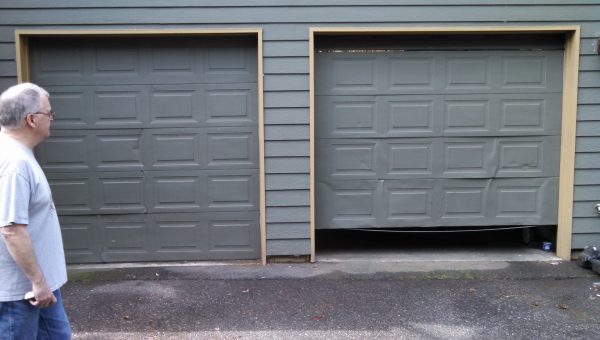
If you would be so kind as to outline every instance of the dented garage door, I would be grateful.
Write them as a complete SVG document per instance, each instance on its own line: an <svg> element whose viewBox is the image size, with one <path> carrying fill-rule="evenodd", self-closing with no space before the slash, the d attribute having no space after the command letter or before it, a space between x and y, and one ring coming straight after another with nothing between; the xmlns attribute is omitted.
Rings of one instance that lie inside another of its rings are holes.
<svg viewBox="0 0 600 340"><path fill-rule="evenodd" d="M370 44L361 45L361 38L345 44L333 39L316 49L316 105L315 116L316 146L316 228L341 228L443 227L557 224L557 216L563 51L560 42L541 42L493 38L483 41L477 38L424 37L385 44L382 37Z"/></svg>

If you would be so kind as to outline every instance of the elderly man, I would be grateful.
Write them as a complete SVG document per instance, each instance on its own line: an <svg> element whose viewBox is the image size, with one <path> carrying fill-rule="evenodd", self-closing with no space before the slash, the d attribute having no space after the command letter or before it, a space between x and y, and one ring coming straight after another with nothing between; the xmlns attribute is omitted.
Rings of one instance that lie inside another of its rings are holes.
<svg viewBox="0 0 600 340"><path fill-rule="evenodd" d="M70 339L70 326L62 302L59 288L66 283L67 279L65 260L60 228L49 185L41 168L34 157L33 148L46 139L50 133L50 127L54 114L50 105L48 92L35 84L24 83L9 88L0 95L0 232L2 236L0 240L0 337L11 339ZM33 292L33 297L24 297L29 292Z"/></svg>

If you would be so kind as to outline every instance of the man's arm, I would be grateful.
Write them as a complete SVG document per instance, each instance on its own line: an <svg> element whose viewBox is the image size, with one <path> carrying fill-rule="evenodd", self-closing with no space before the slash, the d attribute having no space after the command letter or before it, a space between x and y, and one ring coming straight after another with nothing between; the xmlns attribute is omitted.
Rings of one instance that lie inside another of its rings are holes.
<svg viewBox="0 0 600 340"><path fill-rule="evenodd" d="M29 279L32 283L32 289L36 300L29 302L33 305L40 307L47 307L55 303L56 299L46 282L43 273L38 264L35 255L32 242L26 227L26 225L19 224L15 224L10 226L1 227L0 232L4 239L8 251L17 264Z"/></svg>

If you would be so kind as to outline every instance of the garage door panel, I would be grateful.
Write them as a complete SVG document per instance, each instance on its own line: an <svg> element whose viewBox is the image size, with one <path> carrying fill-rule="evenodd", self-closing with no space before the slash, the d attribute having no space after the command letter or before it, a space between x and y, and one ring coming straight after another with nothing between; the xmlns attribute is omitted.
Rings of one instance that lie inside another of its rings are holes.
<svg viewBox="0 0 600 340"><path fill-rule="evenodd" d="M321 96L316 96L316 110L315 115L320 123L316 128L316 137L346 138L371 138L378 136L378 104L374 96L362 96L358 97L344 96L339 97Z"/></svg>
<svg viewBox="0 0 600 340"><path fill-rule="evenodd" d="M317 162L324 166L318 168L317 174L320 178L337 179L377 179L377 174L378 155L377 148L378 140L369 139L354 140L350 139L340 139L338 140L328 139L317 140L316 146L317 150Z"/></svg>
<svg viewBox="0 0 600 340"><path fill-rule="evenodd" d="M541 137L502 138L497 141L498 163L498 167L495 176L499 178L506 177L559 177L560 153L556 151L560 149L560 136L539 136Z"/></svg>
<svg viewBox="0 0 600 340"><path fill-rule="evenodd" d="M365 95L426 94L519 93L544 93L553 92L558 93L562 91L562 63L563 51L447 51L443 53L423 51L389 51L358 49L334 53L320 53L315 68L317 74L323 75L315 85L316 95Z"/></svg>
<svg viewBox="0 0 600 340"><path fill-rule="evenodd" d="M145 201L145 184L146 180L142 172L133 172L129 173L119 172L110 172L106 173L98 173L96 181L92 182L94 186L92 190L97 198L98 202L98 206L97 213L104 214L137 214L147 212Z"/></svg>
<svg viewBox="0 0 600 340"><path fill-rule="evenodd" d="M485 179L479 180L444 180L439 183L439 194L438 196L441 213L437 225L444 226L477 226L494 224L492 213L494 208L490 198L490 192L493 180Z"/></svg>
<svg viewBox="0 0 600 340"><path fill-rule="evenodd" d="M257 57L255 48L248 46L241 47L233 46L210 46L201 52L203 56L203 79L208 83L232 83L257 82Z"/></svg>
<svg viewBox="0 0 600 340"><path fill-rule="evenodd" d="M35 150L41 165L45 170L61 172L109 171L207 169L258 169L258 132L256 128L244 127L215 127L213 128L182 129L170 128L161 129L93 130L64 130L54 132L47 142Z"/></svg>
<svg viewBox="0 0 600 340"><path fill-rule="evenodd" d="M151 87L149 127L188 127L197 126L201 127L220 126L255 126L257 122L257 83L241 83L239 84L197 84L175 85L156 85Z"/></svg>
<svg viewBox="0 0 600 340"><path fill-rule="evenodd" d="M258 170L228 170L226 171L151 171L146 173L146 189L148 200L146 205L150 213L187 212L228 211L256 211L258 206Z"/></svg>
<svg viewBox="0 0 600 340"><path fill-rule="evenodd" d="M40 48L36 50L31 50L30 57L32 81L36 83L42 83L50 85L73 84L84 84L86 75L88 72L86 59L89 57L85 48L76 44L65 44L61 46L49 44L41 44Z"/></svg>
<svg viewBox="0 0 600 340"><path fill-rule="evenodd" d="M258 172L251 170L230 170L226 171L206 171L206 189L203 191L206 196L207 205L206 209L210 211L249 211L258 209L258 186L259 182L258 177Z"/></svg>
<svg viewBox="0 0 600 340"><path fill-rule="evenodd" d="M101 258L100 253L103 247L102 243L97 241L102 239L102 235L100 227L99 218L86 216L61 216L60 221L66 260L70 262L77 260L84 262L100 262Z"/></svg>
<svg viewBox="0 0 600 340"><path fill-rule="evenodd" d="M522 225L531 224L555 224L557 217L558 177L552 177L550 178L514 179L499 179L495 181L491 198L496 209L495 214L495 219L498 223Z"/></svg>
<svg viewBox="0 0 600 340"><path fill-rule="evenodd" d="M437 95L408 95L406 96L382 96L378 98L378 103L379 111L377 112L379 125L378 133L380 136L393 137L430 137L442 135L442 130L443 122L442 118L443 112L442 101L442 97Z"/></svg>
<svg viewBox="0 0 600 340"><path fill-rule="evenodd" d="M144 166L142 157L143 137L141 130L137 130L97 131L91 135L93 150L90 150L90 154L96 156L94 167L94 171L127 171L142 170Z"/></svg>
<svg viewBox="0 0 600 340"><path fill-rule="evenodd" d="M381 198L383 202L378 205L378 212L379 222L381 227L403 227L429 225L435 224L435 222L438 218L438 212L435 208L437 190L436 185L436 181L432 180L409 179L400 181L396 180L387 180L383 181Z"/></svg>
<svg viewBox="0 0 600 340"><path fill-rule="evenodd" d="M80 40L72 44L62 42L60 46L52 47L45 43L36 43L36 48L31 51L32 81L52 85L66 84L83 86L88 85L118 85L202 83L240 83L257 81L257 60L256 49L248 39L244 40L221 38L241 44L237 46L226 46L219 42L202 42L200 48L198 39L191 38L169 41L159 38L143 39L133 42L129 39L99 39L95 42Z"/></svg>
<svg viewBox="0 0 600 340"><path fill-rule="evenodd" d="M338 56L334 57L327 55L327 57L320 58L319 62L315 64L315 73L324 75L323 81L315 83L316 95L345 94L358 93L362 95L377 94L380 92L379 86L383 85L382 75L386 73L381 73L385 64L381 58L374 54L349 54L345 53L344 56Z"/></svg>
<svg viewBox="0 0 600 340"><path fill-rule="evenodd" d="M494 113L500 116L499 135L560 135L561 127L562 95L558 93L551 93L547 94L516 94L506 95L501 98L498 110Z"/></svg>
<svg viewBox="0 0 600 340"><path fill-rule="evenodd" d="M207 243L208 259L252 259L258 257L259 253L259 244L258 231L259 223L258 212L238 212L236 213L212 213L207 216L207 224L208 232Z"/></svg>
<svg viewBox="0 0 600 340"><path fill-rule="evenodd" d="M557 135L560 131L561 96L557 94L539 94L495 94L443 95L346 96L316 96L316 116L320 123L316 128L316 138L364 138L389 137L479 136L490 136Z"/></svg>
<svg viewBox="0 0 600 340"><path fill-rule="evenodd" d="M91 102L91 89L89 88L74 86L47 86L46 88L51 94L52 109L56 112L52 125L52 129L80 129L85 128L90 125L90 116L81 113L91 112L93 106Z"/></svg>
<svg viewBox="0 0 600 340"><path fill-rule="evenodd" d="M51 131L51 136L35 150L35 154L41 166L48 171L59 171L63 172L68 171L91 171L95 166L95 160L93 150L93 136L85 131L73 131L67 132Z"/></svg>
<svg viewBox="0 0 600 340"><path fill-rule="evenodd" d="M145 127L177 127L242 126L255 126L257 122L257 83L240 83L238 84L200 84L170 85L100 86L93 87L67 86L47 86L48 91L52 93L53 109L57 114L53 123L53 129L99 129L108 128L115 129Z"/></svg>
<svg viewBox="0 0 600 340"><path fill-rule="evenodd" d="M192 214L188 213L166 214L100 216L102 248L100 254L102 261L110 262L129 261L145 261L149 258L159 261L230 259L256 259L259 255L258 222L258 212L239 212L233 213Z"/></svg>
<svg viewBox="0 0 600 340"><path fill-rule="evenodd" d="M98 205L94 190L96 182L96 178L89 173L78 173L74 174L62 173L54 173L50 172L46 174L53 194L53 200L56 208L59 215L85 215L95 213Z"/></svg>
<svg viewBox="0 0 600 340"><path fill-rule="evenodd" d="M146 173L146 179L147 181L146 190L148 194L147 199L148 210L150 213L167 212L198 212L203 210L204 203L201 191L205 185L200 171L151 171Z"/></svg>
<svg viewBox="0 0 600 340"><path fill-rule="evenodd" d="M443 157L436 159L441 169L441 177L448 178L488 178L493 176L497 165L497 157L493 138L470 138L466 139L460 138L453 138L451 139L440 139Z"/></svg>
<svg viewBox="0 0 600 340"><path fill-rule="evenodd" d="M159 129L148 129L144 130L144 141L146 145L143 149L143 157L146 170L168 170L199 169L203 168L206 161L206 156L202 151L204 141L206 137L206 129L183 128L179 129L173 128L163 128Z"/></svg>
<svg viewBox="0 0 600 340"><path fill-rule="evenodd" d="M200 110L202 92L199 85L191 84L183 85L163 85L157 86L155 85L150 87L150 109L148 122L149 126L163 127L176 126L201 126L204 119L203 115L204 111Z"/></svg>
<svg viewBox="0 0 600 340"><path fill-rule="evenodd" d="M556 135L560 133L561 96L556 94L533 94L529 95L519 94L487 94L483 95L445 95L443 101L443 115L444 119L443 136L484 136L488 135L503 136L546 135Z"/></svg>
<svg viewBox="0 0 600 340"><path fill-rule="evenodd" d="M106 215L100 216L100 228L102 236L101 240L102 248L100 255L103 262L120 261L128 260L131 261L142 261L148 258L149 254L156 248L152 241L153 237L148 215L142 214L133 214L129 215Z"/></svg>
<svg viewBox="0 0 600 340"><path fill-rule="evenodd" d="M92 111L83 113L90 115L90 123L97 128L105 129L110 128L140 128L146 126L148 119L146 112L148 112L148 86L132 85L130 86L96 86L91 94Z"/></svg>
<svg viewBox="0 0 600 340"><path fill-rule="evenodd" d="M258 169L258 132L256 128L236 127L227 128L229 127L215 128L207 128L205 143L204 143L206 158L206 169Z"/></svg>
<svg viewBox="0 0 600 340"><path fill-rule="evenodd" d="M560 145L560 136L538 136L534 137L489 137L451 138L445 137L427 138L347 139L317 139L316 148L317 176L324 181L349 179L397 179L420 178L497 178L552 177L558 176L560 156L556 151Z"/></svg>
<svg viewBox="0 0 600 340"><path fill-rule="evenodd" d="M374 200L379 190L377 181L373 180L353 180L355 181L316 182L317 201L316 206L327 206L328 208L321 211L316 220L319 228L352 228L375 227L377 223L376 209Z"/></svg>
<svg viewBox="0 0 600 340"><path fill-rule="evenodd" d="M206 112L206 119L203 125L208 126L256 126L258 115L257 110L258 106L257 99L257 90L256 83L248 84L228 84L207 86L204 93L205 97L203 101L205 105L203 111Z"/></svg>

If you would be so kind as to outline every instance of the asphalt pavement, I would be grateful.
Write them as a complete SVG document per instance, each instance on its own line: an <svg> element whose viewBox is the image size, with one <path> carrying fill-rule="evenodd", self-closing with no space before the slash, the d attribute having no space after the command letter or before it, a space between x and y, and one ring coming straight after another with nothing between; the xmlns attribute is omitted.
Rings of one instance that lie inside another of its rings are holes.
<svg viewBox="0 0 600 340"><path fill-rule="evenodd" d="M515 262L467 262L378 263L371 261L340 263L279 263L263 266L253 263L157 265L139 268L70 267L70 281L63 289L64 302L72 324L75 339L406 339L593 339L600 335L600 276L569 261Z"/></svg>

